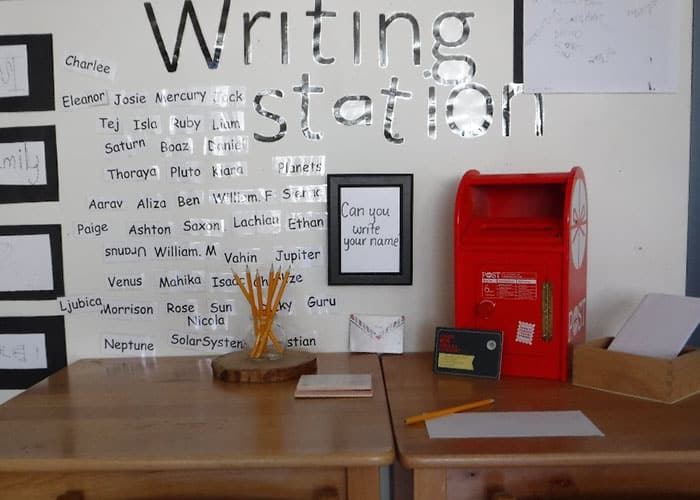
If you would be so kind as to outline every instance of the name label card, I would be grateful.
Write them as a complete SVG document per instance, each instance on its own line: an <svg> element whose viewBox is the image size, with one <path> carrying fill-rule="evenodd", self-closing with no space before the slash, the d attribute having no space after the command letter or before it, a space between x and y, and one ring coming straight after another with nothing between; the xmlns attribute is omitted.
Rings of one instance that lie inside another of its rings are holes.
<svg viewBox="0 0 700 500"><path fill-rule="evenodd" d="M16 142L6 143L0 142L0 185L20 185L24 186L41 185L47 185L45 149L44 143L40 141L29 141L25 142Z"/></svg>
<svg viewBox="0 0 700 500"><path fill-rule="evenodd" d="M48 367L45 340L45 335L42 333L27 333L25 334L8 334L0 335L0 369L6 370L25 369L45 369Z"/></svg>
<svg viewBox="0 0 700 500"><path fill-rule="evenodd" d="M7 45L5 46L0 46L0 97L29 96L29 89L28 62L26 45Z"/></svg>

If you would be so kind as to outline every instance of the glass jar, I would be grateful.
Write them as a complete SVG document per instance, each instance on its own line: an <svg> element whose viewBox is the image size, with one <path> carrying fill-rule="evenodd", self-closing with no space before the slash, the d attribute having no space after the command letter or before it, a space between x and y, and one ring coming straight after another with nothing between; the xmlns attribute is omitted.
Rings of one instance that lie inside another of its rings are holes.
<svg viewBox="0 0 700 500"><path fill-rule="evenodd" d="M258 322L257 329L255 324L251 324L246 337L249 358L255 360L276 360L281 358L286 350L287 338L285 330L281 324L274 319L271 326L267 331L264 331L268 321L264 317Z"/></svg>

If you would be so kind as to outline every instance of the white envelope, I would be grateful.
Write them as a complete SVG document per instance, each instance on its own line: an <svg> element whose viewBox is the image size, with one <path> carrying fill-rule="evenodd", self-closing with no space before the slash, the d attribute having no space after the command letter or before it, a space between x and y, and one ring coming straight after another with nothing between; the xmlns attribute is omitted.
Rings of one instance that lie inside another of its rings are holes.
<svg viewBox="0 0 700 500"><path fill-rule="evenodd" d="M351 352L396 353L402 353L405 321L404 316L392 316L361 314L352 313L349 318L349 339Z"/></svg>

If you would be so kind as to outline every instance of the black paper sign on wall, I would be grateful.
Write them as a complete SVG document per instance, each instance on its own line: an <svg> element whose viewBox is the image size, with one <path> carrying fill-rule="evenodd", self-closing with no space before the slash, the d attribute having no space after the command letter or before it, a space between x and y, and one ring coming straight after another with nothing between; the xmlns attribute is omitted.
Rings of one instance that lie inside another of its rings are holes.
<svg viewBox="0 0 700 500"><path fill-rule="evenodd" d="M0 226L0 300L40 300L53 299L64 295L61 225L19 225L17 226Z"/></svg>
<svg viewBox="0 0 700 500"><path fill-rule="evenodd" d="M0 112L45 111L51 111L55 109L54 92L53 55L52 34L37 34L35 35L6 35L0 36Z"/></svg>
<svg viewBox="0 0 700 500"><path fill-rule="evenodd" d="M38 382L67 365L64 316L46 316L44 317L6 317L0 318L0 390L25 389Z"/></svg>
<svg viewBox="0 0 700 500"><path fill-rule="evenodd" d="M56 131L54 126L36 126L28 127L0 128L0 204L9 203L41 202L48 201L59 201Z"/></svg>

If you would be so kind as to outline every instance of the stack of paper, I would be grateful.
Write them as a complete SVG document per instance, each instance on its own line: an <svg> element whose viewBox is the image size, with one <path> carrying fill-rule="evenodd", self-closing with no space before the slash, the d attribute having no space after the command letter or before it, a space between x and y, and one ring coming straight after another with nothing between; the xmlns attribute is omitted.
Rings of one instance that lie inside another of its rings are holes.
<svg viewBox="0 0 700 500"><path fill-rule="evenodd" d="M700 298L653 293L646 295L637 308L627 320L609 346L607 350L666 359L673 359L679 354L700 322Z"/></svg>
<svg viewBox="0 0 700 500"><path fill-rule="evenodd" d="M341 397L370 397L373 395L371 374L316 374L312 375L302 375L299 380L294 394L295 398L318 398Z"/></svg>

